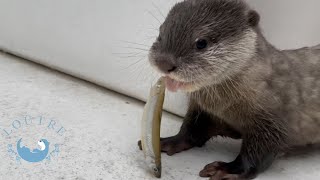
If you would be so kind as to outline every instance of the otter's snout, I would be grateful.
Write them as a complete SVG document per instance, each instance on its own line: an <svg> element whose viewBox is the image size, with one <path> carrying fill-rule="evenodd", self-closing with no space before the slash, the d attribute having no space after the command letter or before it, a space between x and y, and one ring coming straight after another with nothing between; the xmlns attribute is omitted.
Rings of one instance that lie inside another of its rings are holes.
<svg viewBox="0 0 320 180"><path fill-rule="evenodd" d="M160 71L166 74L168 74L176 70L177 68L176 64L173 59L172 57L164 56L160 56L155 59L155 64Z"/></svg>

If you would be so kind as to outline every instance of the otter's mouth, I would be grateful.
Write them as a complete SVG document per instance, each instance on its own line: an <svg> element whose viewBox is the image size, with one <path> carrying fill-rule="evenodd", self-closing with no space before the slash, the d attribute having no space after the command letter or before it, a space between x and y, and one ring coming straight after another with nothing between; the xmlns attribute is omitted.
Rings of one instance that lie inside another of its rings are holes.
<svg viewBox="0 0 320 180"><path fill-rule="evenodd" d="M167 76L165 76L165 80L166 88L170 91L175 92L179 90L188 91L188 89L192 88L192 82L185 82L176 80L171 78Z"/></svg>

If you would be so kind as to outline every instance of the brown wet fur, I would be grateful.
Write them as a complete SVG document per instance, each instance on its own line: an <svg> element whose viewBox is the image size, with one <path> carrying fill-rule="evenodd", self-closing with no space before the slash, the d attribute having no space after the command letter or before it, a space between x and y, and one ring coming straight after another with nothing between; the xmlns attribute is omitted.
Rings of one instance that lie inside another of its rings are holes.
<svg viewBox="0 0 320 180"><path fill-rule="evenodd" d="M161 139L161 145L162 151L170 155L195 147L202 147L211 137L222 136L243 140L240 152L233 162L215 162L208 165L200 172L200 176L209 177L214 180L224 179L229 180L252 179L265 170L272 164L274 160L284 153L292 153L296 149L320 143L320 45L293 50L281 51L274 47L264 38L259 26L260 15L253 10L242 0L186 0L174 6L161 26L159 37L150 49L149 59L151 64L167 76L178 81L193 83L194 89L189 90L189 108L179 132L176 136ZM207 47L201 50L196 48L195 43L199 38L207 40Z"/></svg>
<svg viewBox="0 0 320 180"><path fill-rule="evenodd" d="M201 111L201 109L195 104L189 108L196 109L193 111L189 111L186 116L183 124L179 132L176 136L165 138L161 138L161 147L162 151L167 153L170 156L174 154L182 151L187 150L193 147L202 147L211 137L219 135L225 137L230 137L236 139L241 139L241 134L222 121L216 117L207 113Z"/></svg>

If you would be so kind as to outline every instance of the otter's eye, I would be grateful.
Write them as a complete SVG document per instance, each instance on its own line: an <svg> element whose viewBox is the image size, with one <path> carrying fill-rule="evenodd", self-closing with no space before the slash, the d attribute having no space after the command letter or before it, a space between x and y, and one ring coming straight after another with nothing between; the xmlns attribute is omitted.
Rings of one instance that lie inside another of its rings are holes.
<svg viewBox="0 0 320 180"><path fill-rule="evenodd" d="M201 50L202 49L206 48L208 44L206 40L202 39L200 39L196 41L196 45L197 49Z"/></svg>

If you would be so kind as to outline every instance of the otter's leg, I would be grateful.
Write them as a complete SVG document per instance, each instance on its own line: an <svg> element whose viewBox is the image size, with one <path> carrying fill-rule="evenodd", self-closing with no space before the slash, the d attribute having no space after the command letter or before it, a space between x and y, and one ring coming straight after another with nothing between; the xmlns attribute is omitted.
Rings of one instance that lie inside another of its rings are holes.
<svg viewBox="0 0 320 180"><path fill-rule="evenodd" d="M286 127L281 120L277 119L268 119L268 113L264 116L257 116L261 119L255 119L252 124L245 127L247 131L243 136L243 140L242 147L240 153L235 160L229 163L221 162L218 161L207 165L200 173L200 177L210 177L210 180L236 180L251 179L257 176L258 173L263 171L271 165L278 153L282 151L286 146L286 136L287 132ZM256 124L254 122L260 122Z"/></svg>
<svg viewBox="0 0 320 180"><path fill-rule="evenodd" d="M170 137L161 139L161 150L169 155L173 155L174 154L182 151L187 150L193 147L200 147L204 145L211 137L219 135L238 139L241 138L241 135L219 119L199 109L189 108L179 132L177 135Z"/></svg>

